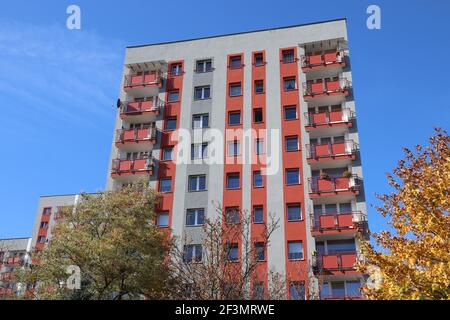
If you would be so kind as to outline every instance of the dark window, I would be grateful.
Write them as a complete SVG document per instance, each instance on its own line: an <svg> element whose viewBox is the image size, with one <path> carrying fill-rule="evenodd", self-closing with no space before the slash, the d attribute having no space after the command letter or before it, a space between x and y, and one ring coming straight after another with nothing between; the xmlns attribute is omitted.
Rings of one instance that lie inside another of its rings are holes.
<svg viewBox="0 0 450 320"><path fill-rule="evenodd" d="M284 116L285 120L292 120L297 119L297 110L296 106L288 106L284 107Z"/></svg>
<svg viewBox="0 0 450 320"><path fill-rule="evenodd" d="M259 138L255 140L255 154L258 155L263 154L264 150L264 140Z"/></svg>
<svg viewBox="0 0 450 320"><path fill-rule="evenodd" d="M257 261L264 261L265 259L265 248L264 243L257 242L259 243L255 243L255 256Z"/></svg>
<svg viewBox="0 0 450 320"><path fill-rule="evenodd" d="M235 207L231 207L233 208L226 208L225 213L225 219L226 223L231 224L236 224L240 222L240 215L239 208Z"/></svg>
<svg viewBox="0 0 450 320"><path fill-rule="evenodd" d="M228 142L228 149L227 156L231 157L236 156L238 156L240 153L240 145L239 141L232 141Z"/></svg>
<svg viewBox="0 0 450 320"><path fill-rule="evenodd" d="M198 115L193 115L193 121L192 125L193 129L205 128L209 127L209 115L207 114L196 114Z"/></svg>
<svg viewBox="0 0 450 320"><path fill-rule="evenodd" d="M185 262L200 261L202 260L202 245L185 245L184 250L184 260Z"/></svg>
<svg viewBox="0 0 450 320"><path fill-rule="evenodd" d="M288 243L288 259L291 260L298 260L303 259L303 251L302 242L300 241L291 241L289 242Z"/></svg>
<svg viewBox="0 0 450 320"><path fill-rule="evenodd" d="M202 143L204 144L191 144L191 160L198 159L202 159L207 157L207 143Z"/></svg>
<svg viewBox="0 0 450 320"><path fill-rule="evenodd" d="M179 63L175 64L172 64L171 67L171 75L174 76L181 75L182 73L182 65L181 63L177 64Z"/></svg>
<svg viewBox="0 0 450 320"><path fill-rule="evenodd" d="M327 241L327 251L328 253L347 252L355 252L356 248L354 239L349 239L347 240L331 240Z"/></svg>
<svg viewBox="0 0 450 320"><path fill-rule="evenodd" d="M263 53L255 53L254 56L254 62L255 66L259 66L264 65L264 60Z"/></svg>
<svg viewBox="0 0 450 320"><path fill-rule="evenodd" d="M305 284L302 282L291 282L290 285L290 300L305 300L306 298Z"/></svg>
<svg viewBox="0 0 450 320"><path fill-rule="evenodd" d="M51 215L51 208L50 207L48 208L44 208L43 213L43 215Z"/></svg>
<svg viewBox="0 0 450 320"><path fill-rule="evenodd" d="M160 181L160 192L171 192L172 188L171 190L172 183L170 182L172 182L171 178L162 178Z"/></svg>
<svg viewBox="0 0 450 320"><path fill-rule="evenodd" d="M240 178L239 173L230 173L228 174L227 175L227 189L239 189L240 187Z"/></svg>
<svg viewBox="0 0 450 320"><path fill-rule="evenodd" d="M238 244L230 244L228 245L227 260L230 261L238 261L239 257L238 248Z"/></svg>
<svg viewBox="0 0 450 320"><path fill-rule="evenodd" d="M40 243L45 243L45 236L39 236L37 242Z"/></svg>
<svg viewBox="0 0 450 320"><path fill-rule="evenodd" d="M241 68L242 66L241 57L240 55L238 56L234 56L230 57L230 68Z"/></svg>
<svg viewBox="0 0 450 320"><path fill-rule="evenodd" d="M287 169L286 172L286 184L288 185L299 184L299 169Z"/></svg>
<svg viewBox="0 0 450 320"><path fill-rule="evenodd" d="M176 129L177 123L177 119L176 117L166 118L165 129L167 131L172 131Z"/></svg>
<svg viewBox="0 0 450 320"><path fill-rule="evenodd" d="M261 173L261 171L254 171L253 176L253 186L256 187L263 187L263 179Z"/></svg>
<svg viewBox="0 0 450 320"><path fill-rule="evenodd" d="M230 97L239 96L242 94L241 85L241 83L233 83L229 85L229 93Z"/></svg>
<svg viewBox="0 0 450 320"><path fill-rule="evenodd" d="M202 225L204 222L204 209L189 209L187 210L186 219L186 225L189 226L193 226Z"/></svg>
<svg viewBox="0 0 450 320"><path fill-rule="evenodd" d="M264 91L264 81L262 80L256 80L255 83L255 92L256 94L261 93L265 92Z"/></svg>
<svg viewBox="0 0 450 320"><path fill-rule="evenodd" d="M296 221L301 220L301 209L300 204L288 204L287 207L287 217L288 221Z"/></svg>
<svg viewBox="0 0 450 320"><path fill-rule="evenodd" d="M172 102L179 101L179 90L172 90L174 91L170 91L168 95L168 102Z"/></svg>
<svg viewBox="0 0 450 320"><path fill-rule="evenodd" d="M202 86L198 87L195 87L194 92L194 100L200 100L209 99L210 97L210 86Z"/></svg>
<svg viewBox="0 0 450 320"><path fill-rule="evenodd" d="M253 209L253 223L262 223L264 222L263 207L261 206L255 206Z"/></svg>
<svg viewBox="0 0 450 320"><path fill-rule="evenodd" d="M161 160L165 161L172 160L173 147L167 147L169 148L164 148L163 151L163 159Z"/></svg>
<svg viewBox="0 0 450 320"><path fill-rule="evenodd" d="M206 176L204 175L196 175L194 176L189 176L189 183L188 190L191 191L202 191L206 190Z"/></svg>
<svg viewBox="0 0 450 320"><path fill-rule="evenodd" d="M294 136L296 137L286 137L285 140L285 145L286 151L294 151L299 149L298 146L298 137Z"/></svg>
<svg viewBox="0 0 450 320"><path fill-rule="evenodd" d="M296 90L296 78L294 77L286 77L288 78L284 78L284 91L289 91Z"/></svg>
<svg viewBox="0 0 450 320"><path fill-rule="evenodd" d="M201 60L197 61L196 66L196 72L208 72L212 71L212 60L210 59L206 59L208 60Z"/></svg>
<svg viewBox="0 0 450 320"><path fill-rule="evenodd" d="M239 125L241 122L241 116L240 112L229 112L228 117L228 124L231 125Z"/></svg>
<svg viewBox="0 0 450 320"><path fill-rule="evenodd" d="M282 59L283 63L290 63L295 61L295 53L293 49L288 49L290 50L283 50L282 53Z"/></svg>
<svg viewBox="0 0 450 320"><path fill-rule="evenodd" d="M263 122L263 112L262 108L257 108L253 109L253 119L254 123L258 123Z"/></svg>
<svg viewBox="0 0 450 320"><path fill-rule="evenodd" d="M253 284L253 292L252 296L253 300L264 300L264 283L262 282L257 282Z"/></svg>

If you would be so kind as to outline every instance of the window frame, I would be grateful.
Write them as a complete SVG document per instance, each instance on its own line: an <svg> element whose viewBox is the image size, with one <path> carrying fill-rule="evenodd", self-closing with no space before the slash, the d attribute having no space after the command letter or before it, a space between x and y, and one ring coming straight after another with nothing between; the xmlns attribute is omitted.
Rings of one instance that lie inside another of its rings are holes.
<svg viewBox="0 0 450 320"><path fill-rule="evenodd" d="M213 69L212 59L202 59L196 61L196 67L195 72L198 73L203 73L212 72L214 68ZM207 65L208 61L210 63L210 67L208 70ZM201 64L203 65L201 69L197 68L199 67L199 64Z"/></svg>
<svg viewBox="0 0 450 320"><path fill-rule="evenodd" d="M287 186L294 185L299 185L301 184L300 173L300 169L298 168L286 168L285 171L285 182ZM295 183L290 183L288 180L288 172L292 172L295 171L297 172L297 182Z"/></svg>
<svg viewBox="0 0 450 320"><path fill-rule="evenodd" d="M284 106L283 110L284 112L283 111L284 119L285 121L289 121L298 120L298 115L297 106L295 105L287 105L289 106ZM294 109L295 111L295 118L289 118L289 120L286 116L286 110L288 109Z"/></svg>
<svg viewBox="0 0 450 320"><path fill-rule="evenodd" d="M302 208L301 203L290 203L286 204L286 220L289 222L302 221L303 219ZM294 219L290 218L289 213L289 208L293 208L291 207L298 207L299 211L299 217Z"/></svg>
<svg viewBox="0 0 450 320"><path fill-rule="evenodd" d="M299 151L300 149L299 141L299 137L296 135L293 135L289 136L285 136L285 151L288 152L292 152ZM295 139L296 141L296 145L295 149L289 149L288 146L288 140L292 140Z"/></svg>
<svg viewBox="0 0 450 320"><path fill-rule="evenodd" d="M291 261L299 261L304 260L304 254L303 241L299 240L291 240L293 241L288 241L288 260ZM291 252L290 249L290 245L292 245L293 244L300 244L300 249L302 249L298 252ZM299 256L293 256L291 255L296 255L297 253Z"/></svg>
<svg viewBox="0 0 450 320"><path fill-rule="evenodd" d="M283 91L285 92L289 92L296 91L298 88L297 81L297 77L295 76L288 76L283 78ZM286 81L291 81L293 80L294 82L294 88L287 88L286 85Z"/></svg>
<svg viewBox="0 0 450 320"><path fill-rule="evenodd" d="M210 128L209 121L209 113L202 113L200 114L193 114L192 117L192 128L193 130L200 129ZM199 117L201 126L199 127L195 127L195 119ZM205 117L207 120L207 124L208 125L204 126L204 121Z"/></svg>
<svg viewBox="0 0 450 320"><path fill-rule="evenodd" d="M172 161L173 159L173 152L174 148L173 146L169 146L164 148L163 147L162 154L162 161ZM167 151L170 150L170 159L166 159L166 151Z"/></svg>
<svg viewBox="0 0 450 320"><path fill-rule="evenodd" d="M205 209L203 208L190 208L186 210L186 218L185 223L186 227L193 227L202 226L204 225L205 215ZM192 224L188 224L188 217L190 213L194 213L194 223ZM201 223L199 222L200 212L202 212L202 218Z"/></svg>
<svg viewBox="0 0 450 320"><path fill-rule="evenodd" d="M171 117L169 117L165 119L164 124L164 130L165 132L169 132L177 130L177 117L175 116ZM173 128L168 128L168 123L171 123L173 120L175 124L175 127Z"/></svg>
<svg viewBox="0 0 450 320"><path fill-rule="evenodd" d="M209 85L201 85L203 86L198 86L194 87L194 101L200 101L204 100L211 99L211 86ZM201 93L200 97L197 97L197 93L199 89L201 92ZM208 95L206 98L206 93L205 95L206 89L208 89Z"/></svg>
<svg viewBox="0 0 450 320"><path fill-rule="evenodd" d="M227 122L229 126L238 126L242 124L242 122L241 111L229 111L228 113L228 117ZM237 123L231 123L231 121L230 120L232 115L239 115L239 122Z"/></svg>
<svg viewBox="0 0 450 320"><path fill-rule="evenodd" d="M188 192L198 192L207 191L207 185L206 174L198 174L194 175L189 175L188 180ZM196 187L195 189L191 189L191 182L194 178L196 181ZM201 189L201 179L204 178L204 189Z"/></svg>
<svg viewBox="0 0 450 320"><path fill-rule="evenodd" d="M241 184L240 173L238 172L229 172L231 173L227 173L226 178L226 189L229 190L239 190L241 188ZM238 186L236 187L230 187L229 184L229 178L233 176L237 176L238 182Z"/></svg>
<svg viewBox="0 0 450 320"><path fill-rule="evenodd" d="M167 228L169 225L169 211L161 211L163 212L159 212L157 215L156 223L157 227L162 228ZM162 216L167 216L167 224L163 225L160 224L160 217Z"/></svg>
<svg viewBox="0 0 450 320"><path fill-rule="evenodd" d="M254 207L253 205L252 223L257 224L263 224L264 222L264 209L263 205L255 205ZM255 218L256 217L255 212L257 210L261 210L261 220L256 221Z"/></svg>
<svg viewBox="0 0 450 320"><path fill-rule="evenodd" d="M229 97L238 97L243 95L242 84L242 82L232 82L234 83L229 83L229 89L228 87L229 93ZM232 87L236 87L239 86L240 90L239 89L239 94L232 94Z"/></svg>

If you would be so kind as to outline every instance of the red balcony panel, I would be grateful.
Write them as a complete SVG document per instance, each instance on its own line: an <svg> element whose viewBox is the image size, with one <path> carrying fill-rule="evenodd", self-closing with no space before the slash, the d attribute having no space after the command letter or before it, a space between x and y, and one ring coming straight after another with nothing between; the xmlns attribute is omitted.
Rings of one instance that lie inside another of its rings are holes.
<svg viewBox="0 0 450 320"><path fill-rule="evenodd" d="M317 97L324 96L343 94L347 95L351 84L348 80L344 78L338 79L332 79L329 78L325 79L317 79L314 81L308 81L305 83L303 83L303 91L304 99L307 100Z"/></svg>
<svg viewBox="0 0 450 320"><path fill-rule="evenodd" d="M137 159L139 160L134 160L134 165L133 169L136 171L146 170L147 168L147 160L145 159Z"/></svg>
<svg viewBox="0 0 450 320"><path fill-rule="evenodd" d="M157 73L155 72L150 72L148 73L144 73L144 83L152 83L157 82Z"/></svg>
<svg viewBox="0 0 450 320"><path fill-rule="evenodd" d="M334 180L330 179L318 179L317 184L317 190L320 191L324 191L335 190L335 187Z"/></svg>
<svg viewBox="0 0 450 320"><path fill-rule="evenodd" d="M124 159L114 159L112 163L111 175L114 176L129 175L146 173L145 174L153 174L153 163L151 159L145 158L141 159L134 159L130 160Z"/></svg>
<svg viewBox="0 0 450 320"><path fill-rule="evenodd" d="M337 160L350 158L354 160L356 156L357 146L351 139L346 141L341 141L333 143L306 145L308 163L319 161Z"/></svg>
<svg viewBox="0 0 450 320"><path fill-rule="evenodd" d="M332 63L336 63L338 60L337 56L338 52L336 51L332 52L328 52L324 53L324 62L329 64Z"/></svg>
<svg viewBox="0 0 450 320"><path fill-rule="evenodd" d="M161 74L157 71L147 71L145 72L141 72L134 74L126 75L124 79L124 89L127 90L138 87L139 88L151 86L150 87L161 87Z"/></svg>
<svg viewBox="0 0 450 320"><path fill-rule="evenodd" d="M122 139L123 142L128 141L134 141L135 139L135 130L133 129L129 130L123 130L122 133L123 134Z"/></svg>
<svg viewBox="0 0 450 320"><path fill-rule="evenodd" d="M334 80L332 81L326 81L326 87L327 91L341 91L342 89L339 80Z"/></svg>
<svg viewBox="0 0 450 320"><path fill-rule="evenodd" d="M311 90L310 88L312 94L318 94L323 93L325 89L324 84L325 83L320 82L318 83L311 83L310 86Z"/></svg>
<svg viewBox="0 0 450 320"><path fill-rule="evenodd" d="M346 53L341 50L335 50L333 51L332 50L322 53L309 54L302 56L302 69L305 71L312 69L323 68L339 65L345 65L346 61L345 57Z"/></svg>
<svg viewBox="0 0 450 320"><path fill-rule="evenodd" d="M322 265L321 265L323 269L339 269L339 256L337 255L332 254L328 255L322 255Z"/></svg>
<svg viewBox="0 0 450 320"><path fill-rule="evenodd" d="M344 121L343 112L344 111L341 110L337 111L333 111L329 112L329 122L337 122Z"/></svg>
<svg viewBox="0 0 450 320"><path fill-rule="evenodd" d="M348 177L336 177L326 178L314 177L309 180L310 193L310 197L315 197L332 195L343 194L359 194L359 178L355 175Z"/></svg>
<svg viewBox="0 0 450 320"><path fill-rule="evenodd" d="M346 154L345 142L339 142L331 144L331 154L333 155Z"/></svg>
<svg viewBox="0 0 450 320"><path fill-rule="evenodd" d="M357 256L356 253L342 253L341 256L341 268L344 269L352 269L355 267L356 261Z"/></svg>
<svg viewBox="0 0 450 320"><path fill-rule="evenodd" d="M134 160L122 160L121 162L120 160L118 171L124 172L128 171L132 171L131 170L133 166Z"/></svg>
<svg viewBox="0 0 450 320"><path fill-rule="evenodd" d="M306 130L308 131L316 129L333 127L344 126L352 126L352 119L354 118L354 114L349 108L345 108L340 110L321 112L317 113L313 112L309 112L305 113L306 125Z"/></svg>
<svg viewBox="0 0 450 320"><path fill-rule="evenodd" d="M361 212L349 212L347 213L330 213L318 215L311 214L311 220L313 223L311 226L311 234L315 237L323 235L335 234L348 233L353 233L358 232L363 230L364 228L363 220L365 219Z"/></svg>
<svg viewBox="0 0 450 320"><path fill-rule="evenodd" d="M323 63L322 56L322 54L316 54L312 55L308 55L307 57L310 65L319 65Z"/></svg>
<svg viewBox="0 0 450 320"><path fill-rule="evenodd" d="M311 114L312 118L312 123L316 124L320 124L327 123L329 122L327 118L327 113L323 112L321 113L315 113Z"/></svg>
<svg viewBox="0 0 450 320"><path fill-rule="evenodd" d="M150 137L149 133L149 129L138 129L136 132L137 141L138 140L142 140L149 139Z"/></svg>
<svg viewBox="0 0 450 320"><path fill-rule="evenodd" d="M338 227L342 229L347 228L351 228L354 226L353 221L353 214L351 213L344 213L346 214L341 213L336 216L337 220Z"/></svg>
<svg viewBox="0 0 450 320"><path fill-rule="evenodd" d="M336 227L335 220L335 216L333 215L323 215L319 217L319 222L320 228L329 229L335 228Z"/></svg>
<svg viewBox="0 0 450 320"><path fill-rule="evenodd" d="M132 129L121 129L117 130L116 139L116 145L123 144L130 144L146 142L152 142L152 143L156 142L156 128L152 127L146 127L148 128Z"/></svg>
<svg viewBox="0 0 450 320"><path fill-rule="evenodd" d="M350 188L350 183L349 178L343 177L341 178L335 178L335 182L336 186L335 189L338 190L346 190Z"/></svg>

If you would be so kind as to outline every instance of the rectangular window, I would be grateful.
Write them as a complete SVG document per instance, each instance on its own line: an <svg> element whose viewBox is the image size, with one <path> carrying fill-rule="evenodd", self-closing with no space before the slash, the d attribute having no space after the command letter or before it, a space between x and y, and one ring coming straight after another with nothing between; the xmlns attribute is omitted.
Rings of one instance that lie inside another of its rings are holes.
<svg viewBox="0 0 450 320"><path fill-rule="evenodd" d="M287 169L286 172L286 184L288 185L292 185L299 184L299 169Z"/></svg>
<svg viewBox="0 0 450 320"><path fill-rule="evenodd" d="M175 117L169 117L171 118L167 118L165 122L165 130L168 131L172 131L176 130L177 122L177 118Z"/></svg>
<svg viewBox="0 0 450 320"><path fill-rule="evenodd" d="M352 212L352 208L351 203L340 203L339 206L339 212L342 213L350 213Z"/></svg>
<svg viewBox="0 0 450 320"><path fill-rule="evenodd" d="M184 262L200 262L202 259L202 245L198 244L193 244L189 245L185 245L184 248Z"/></svg>
<svg viewBox="0 0 450 320"><path fill-rule="evenodd" d="M257 188L259 187L263 187L263 178L261 174L261 171L254 171L253 174L253 187Z"/></svg>
<svg viewBox="0 0 450 320"><path fill-rule="evenodd" d="M284 119L287 120L293 120L297 119L297 110L296 106L288 106L284 107Z"/></svg>
<svg viewBox="0 0 450 320"><path fill-rule="evenodd" d="M207 157L207 152L208 154L207 148L208 144L207 143L204 143L200 144L192 144L191 147L191 160L198 159L203 159Z"/></svg>
<svg viewBox="0 0 450 320"><path fill-rule="evenodd" d="M45 222L45 221L41 223L40 228L42 229L46 229L48 226L48 222Z"/></svg>
<svg viewBox="0 0 450 320"><path fill-rule="evenodd" d="M230 141L232 142L228 142L227 147L227 156L231 157L240 155L240 142L238 141Z"/></svg>
<svg viewBox="0 0 450 320"><path fill-rule="evenodd" d="M227 260L233 262L238 261L239 257L238 248L238 244L228 244L227 256Z"/></svg>
<svg viewBox="0 0 450 320"><path fill-rule="evenodd" d="M256 66L260 66L264 65L264 60L263 53L255 53L254 56L254 65Z"/></svg>
<svg viewBox="0 0 450 320"><path fill-rule="evenodd" d="M237 207L232 207L230 208L226 208L225 211L225 220L227 224L238 224L240 221L240 215L239 208Z"/></svg>
<svg viewBox="0 0 450 320"><path fill-rule="evenodd" d="M171 178L162 178L160 181L160 192L171 192L172 190L172 182Z"/></svg>
<svg viewBox="0 0 450 320"><path fill-rule="evenodd" d="M163 149L163 159L161 160L166 161L172 160L173 147L168 147Z"/></svg>
<svg viewBox="0 0 450 320"><path fill-rule="evenodd" d="M212 71L212 61L211 59L207 59L205 60L201 60L197 61L196 66L196 70L194 70L198 73L208 72Z"/></svg>
<svg viewBox="0 0 450 320"><path fill-rule="evenodd" d="M209 126L209 114L195 114L197 115L193 115L192 126L193 129L206 128L210 127Z"/></svg>
<svg viewBox="0 0 450 320"><path fill-rule="evenodd" d="M264 290L264 283L262 282L257 282L253 284L252 300L264 300L264 295L265 297Z"/></svg>
<svg viewBox="0 0 450 320"><path fill-rule="evenodd" d="M291 282L290 285L290 300L304 300L306 299L306 295L305 284L302 282Z"/></svg>
<svg viewBox="0 0 450 320"><path fill-rule="evenodd" d="M230 68L241 68L242 66L241 56L239 55L237 56L231 56L230 59L229 64Z"/></svg>
<svg viewBox="0 0 450 320"><path fill-rule="evenodd" d="M160 227L167 227L169 224L169 212L162 212L157 215L157 226Z"/></svg>
<svg viewBox="0 0 450 320"><path fill-rule="evenodd" d="M204 218L205 214L204 213L204 209L189 209L187 210L186 219L186 226L194 226L203 225L204 223Z"/></svg>
<svg viewBox="0 0 450 320"><path fill-rule="evenodd" d="M264 153L264 140L260 138L259 138L255 140L255 153L256 155L260 155Z"/></svg>
<svg viewBox="0 0 450 320"><path fill-rule="evenodd" d="M288 259L291 260L299 260L303 259L303 250L302 241L292 241L288 242Z"/></svg>
<svg viewBox="0 0 450 320"><path fill-rule="evenodd" d="M198 86L200 87L195 87L194 92L194 100L200 100L209 99L210 97L210 86Z"/></svg>
<svg viewBox="0 0 450 320"><path fill-rule="evenodd" d="M240 187L240 177L239 173L228 173L227 176L227 189L239 189Z"/></svg>
<svg viewBox="0 0 450 320"><path fill-rule="evenodd" d="M253 109L253 122L255 123L259 123L263 122L263 112L262 108L257 108Z"/></svg>
<svg viewBox="0 0 450 320"><path fill-rule="evenodd" d="M180 63L176 63L178 64L172 64L171 67L171 75L173 76L177 76L182 74L182 64Z"/></svg>
<svg viewBox="0 0 450 320"><path fill-rule="evenodd" d="M189 176L189 183L188 190L192 192L193 191L205 191L206 189L206 175L196 175L194 176Z"/></svg>
<svg viewBox="0 0 450 320"><path fill-rule="evenodd" d="M299 150L298 139L298 137L296 136L292 136L290 137L286 137L285 140L285 145L286 151L295 151Z"/></svg>
<svg viewBox="0 0 450 320"><path fill-rule="evenodd" d="M255 243L255 257L257 261L265 261L265 247L264 243L260 242L256 242L258 243Z"/></svg>
<svg viewBox="0 0 450 320"><path fill-rule="evenodd" d="M253 223L263 223L264 221L263 206L255 206L253 209Z"/></svg>
<svg viewBox="0 0 450 320"><path fill-rule="evenodd" d="M169 91L168 96L168 102L172 102L179 101L179 90L171 90L173 91Z"/></svg>
<svg viewBox="0 0 450 320"><path fill-rule="evenodd" d="M282 53L282 62L284 63L288 63L295 62L295 54L294 49L290 49L288 50L283 50Z"/></svg>
<svg viewBox="0 0 450 320"><path fill-rule="evenodd" d="M231 97L240 96L242 95L241 84L242 83L233 83L229 85L229 96Z"/></svg>
<svg viewBox="0 0 450 320"><path fill-rule="evenodd" d="M296 78L294 77L287 77L283 79L283 83L284 91L292 91L297 89L296 84Z"/></svg>
<svg viewBox="0 0 450 320"><path fill-rule="evenodd" d="M228 117L228 124L231 125L240 125L241 121L241 113L238 111L232 111L234 112L229 112Z"/></svg>
<svg viewBox="0 0 450 320"><path fill-rule="evenodd" d="M45 243L45 236L39 236L37 242L43 244L41 243Z"/></svg>
<svg viewBox="0 0 450 320"><path fill-rule="evenodd" d="M51 215L51 207L46 207L48 208L44 208L43 211L43 215L48 215L46 216Z"/></svg>
<svg viewBox="0 0 450 320"><path fill-rule="evenodd" d="M256 94L264 93L264 81L262 80L255 80L254 85L254 89Z"/></svg>
<svg viewBox="0 0 450 320"><path fill-rule="evenodd" d="M327 252L329 253L350 252L354 252L356 251L356 247L354 239L348 239L344 240L331 240L327 241Z"/></svg>
<svg viewBox="0 0 450 320"><path fill-rule="evenodd" d="M287 207L287 217L288 221L297 221L301 220L301 208L300 204L288 204Z"/></svg>

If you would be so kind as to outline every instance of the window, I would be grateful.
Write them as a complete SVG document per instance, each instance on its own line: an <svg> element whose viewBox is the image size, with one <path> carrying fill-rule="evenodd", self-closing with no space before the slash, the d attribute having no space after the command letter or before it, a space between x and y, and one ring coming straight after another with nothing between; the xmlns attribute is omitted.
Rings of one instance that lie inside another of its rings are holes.
<svg viewBox="0 0 450 320"><path fill-rule="evenodd" d="M264 60L263 53L255 53L254 56L254 62L255 66L260 66L264 65Z"/></svg>
<svg viewBox="0 0 450 320"><path fill-rule="evenodd" d="M191 147L191 160L198 159L203 159L207 157L207 148L208 144L207 143L204 143L200 144L192 144Z"/></svg>
<svg viewBox="0 0 450 320"><path fill-rule="evenodd" d="M167 147L169 148L164 148L163 151L163 156L162 160L165 161L172 160L173 147Z"/></svg>
<svg viewBox="0 0 450 320"><path fill-rule="evenodd" d="M253 223L263 223L264 221L263 206L254 206L253 211Z"/></svg>
<svg viewBox="0 0 450 320"><path fill-rule="evenodd" d="M339 212L342 213L350 213L352 212L352 208L351 203L340 203L339 206Z"/></svg>
<svg viewBox="0 0 450 320"><path fill-rule="evenodd" d="M345 240L331 240L327 241L327 251L328 253L349 252L355 252L356 248L354 239L347 239Z"/></svg>
<svg viewBox="0 0 450 320"><path fill-rule="evenodd" d="M202 245L198 244L194 244L190 245L185 245L184 248L184 262L189 262L196 261L198 262L202 260Z"/></svg>
<svg viewBox="0 0 450 320"><path fill-rule="evenodd" d="M263 179L261 173L261 171L254 171L253 174L253 187L257 188L259 187L263 187Z"/></svg>
<svg viewBox="0 0 450 320"><path fill-rule="evenodd" d="M169 212L162 212L158 214L157 219L157 226L160 227L167 227L169 224Z"/></svg>
<svg viewBox="0 0 450 320"><path fill-rule="evenodd" d="M255 257L257 261L264 261L265 259L265 248L264 243L260 242L256 242L258 243L255 243Z"/></svg>
<svg viewBox="0 0 450 320"><path fill-rule="evenodd" d="M288 185L292 185L299 184L299 169L287 169L286 172L286 184Z"/></svg>
<svg viewBox="0 0 450 320"><path fill-rule="evenodd" d="M160 192L170 192L172 191L171 187L172 185L171 181L172 182L171 178L162 178L160 181Z"/></svg>
<svg viewBox="0 0 450 320"><path fill-rule="evenodd" d="M238 224L240 221L240 215L239 208L237 207L229 207L225 209L225 220L227 224Z"/></svg>
<svg viewBox="0 0 450 320"><path fill-rule="evenodd" d="M264 153L264 140L260 138L259 138L255 140L255 153L256 155L260 155Z"/></svg>
<svg viewBox="0 0 450 320"><path fill-rule="evenodd" d="M188 190L191 191L205 191L206 189L206 175L197 175L193 176L189 176L189 183Z"/></svg>
<svg viewBox="0 0 450 320"><path fill-rule="evenodd" d="M51 215L51 209L49 206L48 208L44 208L43 211L43 215L48 215L46 216Z"/></svg>
<svg viewBox="0 0 450 320"><path fill-rule="evenodd" d="M361 283L358 281L346 281L346 292L347 296L354 297L360 297L361 295Z"/></svg>
<svg viewBox="0 0 450 320"><path fill-rule="evenodd" d="M240 187L240 177L239 173L230 173L228 174L227 175L227 189L239 189Z"/></svg>
<svg viewBox="0 0 450 320"><path fill-rule="evenodd" d="M210 59L206 59L208 60L201 60L197 61L196 65L196 69L195 71L199 73L208 72L212 71L212 60Z"/></svg>
<svg viewBox="0 0 450 320"><path fill-rule="evenodd" d="M300 241L291 241L289 242L288 243L288 259L291 260L299 260L303 259L303 251L302 242Z"/></svg>
<svg viewBox="0 0 450 320"><path fill-rule="evenodd" d="M299 150L298 139L298 137L297 136L294 136L290 137L286 137L285 140L285 145L286 151L295 151Z"/></svg>
<svg viewBox="0 0 450 320"><path fill-rule="evenodd" d="M241 57L240 55L238 56L231 56L230 59L229 64L230 68L241 68L242 66Z"/></svg>
<svg viewBox="0 0 450 320"><path fill-rule="evenodd" d="M256 94L263 93L264 93L264 81L262 80L255 80L254 85L255 85L254 88Z"/></svg>
<svg viewBox="0 0 450 320"><path fill-rule="evenodd" d="M208 128L209 126L209 115L207 114L195 114L197 115L193 115L192 128L195 129L204 128Z"/></svg>
<svg viewBox="0 0 450 320"><path fill-rule="evenodd" d="M176 129L177 122L177 118L175 117L169 117L171 118L167 118L165 124L165 130L168 131L172 131Z"/></svg>
<svg viewBox="0 0 450 320"><path fill-rule="evenodd" d="M194 100L200 100L209 99L210 97L210 86L198 86L200 87L195 87L194 92Z"/></svg>
<svg viewBox="0 0 450 320"><path fill-rule="evenodd" d="M233 262L238 261L239 256L238 251L238 244L228 244L227 260Z"/></svg>
<svg viewBox="0 0 450 320"><path fill-rule="evenodd" d="M252 296L253 300L264 300L264 283L262 282L255 282L253 285L253 289Z"/></svg>
<svg viewBox="0 0 450 320"><path fill-rule="evenodd" d="M295 62L295 53L293 49L288 49L290 50L283 50L282 53L282 62L284 63L288 63Z"/></svg>
<svg viewBox="0 0 450 320"><path fill-rule="evenodd" d="M285 120L293 120L297 119L297 110L296 106L288 106L284 107L284 116Z"/></svg>
<svg viewBox="0 0 450 320"><path fill-rule="evenodd" d="M296 78L294 77L286 77L288 78L284 78L284 91L289 91L296 90Z"/></svg>
<svg viewBox="0 0 450 320"><path fill-rule="evenodd" d="M229 112L228 117L228 124L231 125L239 125L241 122L240 117L241 119L241 115L239 111L237 112Z"/></svg>
<svg viewBox="0 0 450 320"><path fill-rule="evenodd" d="M148 159L148 153L147 151L143 151L141 152L128 152L126 155L126 160L146 159L147 157Z"/></svg>
<svg viewBox="0 0 450 320"><path fill-rule="evenodd" d="M297 221L301 220L301 208L300 204L288 204L287 207L287 217L288 221Z"/></svg>
<svg viewBox="0 0 450 320"><path fill-rule="evenodd" d="M172 102L179 101L179 90L172 90L174 91L169 91L168 98L168 102Z"/></svg>
<svg viewBox="0 0 450 320"><path fill-rule="evenodd" d="M290 300L305 300L306 298L305 284L302 282L291 282L290 285Z"/></svg>
<svg viewBox="0 0 450 320"><path fill-rule="evenodd" d="M239 96L242 94L241 87L241 83L233 83L229 85L229 95L230 97Z"/></svg>
<svg viewBox="0 0 450 320"><path fill-rule="evenodd" d="M258 123L263 122L263 112L262 108L257 108L253 109L253 119L254 123Z"/></svg>
<svg viewBox="0 0 450 320"><path fill-rule="evenodd" d="M48 222L42 222L40 226L41 229L46 229L48 226Z"/></svg>
<svg viewBox="0 0 450 320"><path fill-rule="evenodd" d="M189 209L187 210L186 219L186 226L194 226L203 225L204 223L204 209Z"/></svg>
<svg viewBox="0 0 450 320"><path fill-rule="evenodd" d="M230 141L232 142L228 142L227 156L231 157L240 155L240 142L238 141Z"/></svg>
<svg viewBox="0 0 450 320"><path fill-rule="evenodd" d="M41 243L45 243L45 236L39 236L37 242L43 244Z"/></svg>
<svg viewBox="0 0 450 320"><path fill-rule="evenodd" d="M178 64L172 64L171 67L171 75L173 76L177 76L182 74L182 64L180 63L176 63Z"/></svg>

